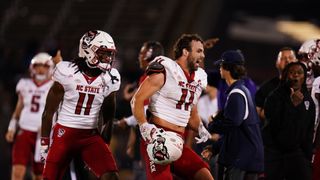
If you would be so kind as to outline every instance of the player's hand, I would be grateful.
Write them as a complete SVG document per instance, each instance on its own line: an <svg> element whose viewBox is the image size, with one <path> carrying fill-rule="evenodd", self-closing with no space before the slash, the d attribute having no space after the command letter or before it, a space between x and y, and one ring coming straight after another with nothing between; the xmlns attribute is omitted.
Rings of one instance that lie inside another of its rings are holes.
<svg viewBox="0 0 320 180"><path fill-rule="evenodd" d="M49 148L49 137L41 137L40 144L41 142L40 151L41 161L44 162L46 161L47 156Z"/></svg>
<svg viewBox="0 0 320 180"><path fill-rule="evenodd" d="M151 124L147 122L144 123L140 125L139 126L140 132L144 141L148 142L146 143L151 143L153 138L152 138L154 133L156 132L158 128L153 124Z"/></svg>
<svg viewBox="0 0 320 180"><path fill-rule="evenodd" d="M302 103L304 97L303 93L299 90L295 91L294 90L293 88L289 88L291 89L291 95L290 95L292 103L295 105L293 106L296 106L301 103Z"/></svg>
<svg viewBox="0 0 320 180"><path fill-rule="evenodd" d="M206 161L209 162L213 154L212 146L206 146L201 153L201 157Z"/></svg>
<svg viewBox="0 0 320 180"><path fill-rule="evenodd" d="M124 129L128 127L128 125L124 118L120 119L122 120L117 120L113 121L114 123L113 124L118 127L122 129Z"/></svg>
<svg viewBox="0 0 320 180"><path fill-rule="evenodd" d="M211 38L204 41L204 47L205 49L209 49L213 47L219 40L219 38Z"/></svg>
<svg viewBox="0 0 320 180"><path fill-rule="evenodd" d="M6 137L6 141L10 143L12 143L14 140L15 131L9 130L8 130L5 137Z"/></svg>
<svg viewBox="0 0 320 180"><path fill-rule="evenodd" d="M14 141L15 132L16 132L18 126L18 122L17 119L13 118L12 118L9 123L8 130L6 134L6 138L7 142L11 143L12 142Z"/></svg>
<svg viewBox="0 0 320 180"><path fill-rule="evenodd" d="M63 59L61 55L61 51L59 50L57 50L56 55L52 57L52 60L55 65L62 61Z"/></svg>
<svg viewBox="0 0 320 180"><path fill-rule="evenodd" d="M135 151L134 146L128 146L126 152L126 153L129 157L133 159L134 157L134 155Z"/></svg>
<svg viewBox="0 0 320 180"><path fill-rule="evenodd" d="M200 123L199 127L198 128L198 133L199 137L200 138L196 137L195 138L197 144L206 142L207 140L211 138L211 134L208 131L204 126L203 123Z"/></svg>

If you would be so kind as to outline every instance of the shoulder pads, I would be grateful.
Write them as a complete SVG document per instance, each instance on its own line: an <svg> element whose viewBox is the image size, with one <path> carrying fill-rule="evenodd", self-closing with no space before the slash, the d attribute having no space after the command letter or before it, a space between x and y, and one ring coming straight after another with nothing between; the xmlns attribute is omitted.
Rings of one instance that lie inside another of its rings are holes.
<svg viewBox="0 0 320 180"><path fill-rule="evenodd" d="M156 61L152 62L151 65L150 63L146 69L146 74L149 75L153 74L154 73L163 73L165 69L163 65L160 63Z"/></svg>

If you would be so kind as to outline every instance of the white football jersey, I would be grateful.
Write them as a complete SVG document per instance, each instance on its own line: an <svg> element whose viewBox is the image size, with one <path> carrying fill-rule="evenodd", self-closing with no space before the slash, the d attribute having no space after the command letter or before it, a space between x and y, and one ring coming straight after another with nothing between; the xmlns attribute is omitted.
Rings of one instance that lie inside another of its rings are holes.
<svg viewBox="0 0 320 180"><path fill-rule="evenodd" d="M22 78L18 83L16 87L16 89L17 93L21 95L23 99L23 104L24 106L20 115L19 122L19 126L23 129L28 130L33 132L37 132L41 126L41 123L42 115L45 105L47 95L49 90L53 83L54 82L50 80L45 82L40 85L35 84L35 83L32 79L28 78Z"/></svg>
<svg viewBox="0 0 320 180"><path fill-rule="evenodd" d="M317 127L319 123L319 103L315 96L315 94L319 94L320 92L320 77L317 77L313 82L312 86L311 95L312 98L315 104L316 110L316 116L315 127Z"/></svg>
<svg viewBox="0 0 320 180"><path fill-rule="evenodd" d="M83 129L90 129L97 128L98 120L100 109L105 98L111 93L120 89L120 74L116 69L112 68L110 73L117 79L112 82L111 77L108 73L103 73L99 76L94 78L87 76L79 71L77 66L71 62L67 62L63 61L63 62L58 63L54 71L53 80L56 81L62 85L64 89L64 96L58 112L58 118L57 123L69 127Z"/></svg>
<svg viewBox="0 0 320 180"><path fill-rule="evenodd" d="M218 102L217 98L211 99L207 93L199 98L198 105L198 113L201 118L202 121L205 125L207 127L209 123L209 117L216 114L218 110Z"/></svg>
<svg viewBox="0 0 320 180"><path fill-rule="evenodd" d="M198 70L193 73L188 78L180 66L173 60L169 58L162 56L157 57L153 61L157 61L162 64L165 68L165 82L162 88L150 97L149 110L152 114L165 120L173 124L180 126L186 127L190 117L190 113L193 106L197 104L199 98L202 92L207 86L207 74L202 68L198 68Z"/></svg>

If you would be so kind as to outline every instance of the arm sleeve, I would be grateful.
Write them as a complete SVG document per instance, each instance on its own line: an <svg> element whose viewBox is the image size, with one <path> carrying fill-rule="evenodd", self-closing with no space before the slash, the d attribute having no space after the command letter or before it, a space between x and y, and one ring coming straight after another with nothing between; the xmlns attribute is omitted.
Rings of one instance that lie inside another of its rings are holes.
<svg viewBox="0 0 320 180"><path fill-rule="evenodd" d="M228 102L227 100L226 106L224 110L222 116L222 112L219 112L215 119L215 120L210 123L208 128L210 132L215 133L225 133L235 128L236 127L241 125L245 116L245 108L246 106L244 97L239 93L232 93L229 97Z"/></svg>
<svg viewBox="0 0 320 180"><path fill-rule="evenodd" d="M311 108L308 114L309 121L308 127L306 133L306 139L307 140L303 141L302 148L305 153L307 158L308 158L311 162L313 153L312 154L313 146L313 141L314 131L315 113L315 106L311 106Z"/></svg>
<svg viewBox="0 0 320 180"><path fill-rule="evenodd" d="M262 108L264 107L265 98L266 98L264 94L263 95L262 87L262 85L259 90L256 92L255 99L256 106Z"/></svg>
<svg viewBox="0 0 320 180"><path fill-rule="evenodd" d="M129 126L136 126L137 125L137 121L135 117L132 115L131 116L124 118L124 120L127 124Z"/></svg>
<svg viewBox="0 0 320 180"><path fill-rule="evenodd" d="M230 119L232 119L232 121L230 125L235 126L240 126L245 117L246 107L247 106L244 97L239 93L232 93L230 95L225 108L224 113L225 118Z"/></svg>
<svg viewBox="0 0 320 180"><path fill-rule="evenodd" d="M69 82L67 81L66 80L66 73L63 72L67 70L67 63L69 62L61 62L57 64L54 70L53 74L52 79L57 82L64 86L64 85Z"/></svg>
<svg viewBox="0 0 320 180"><path fill-rule="evenodd" d="M110 73L112 77L110 78L114 78L112 82L112 80L108 81L110 82L109 84L110 92L118 91L120 89L121 79L120 73L116 69L112 68Z"/></svg>
<svg viewBox="0 0 320 180"><path fill-rule="evenodd" d="M20 79L17 84L16 87L16 92L17 94L20 93L25 86L25 82L24 84L25 81L22 79Z"/></svg>
<svg viewBox="0 0 320 180"><path fill-rule="evenodd" d="M267 122L265 123L269 124L271 130L275 132L276 132L283 122L284 120L284 109L285 104L283 104L281 98L276 95L276 92L273 92L266 98L264 106L264 111L266 119ZM281 106L282 103L282 108Z"/></svg>

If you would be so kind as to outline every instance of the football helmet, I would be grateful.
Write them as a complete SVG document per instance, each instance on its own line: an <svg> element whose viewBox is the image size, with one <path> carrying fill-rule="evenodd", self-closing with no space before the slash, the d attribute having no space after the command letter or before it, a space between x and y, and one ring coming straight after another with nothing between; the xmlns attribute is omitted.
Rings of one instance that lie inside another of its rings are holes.
<svg viewBox="0 0 320 180"><path fill-rule="evenodd" d="M85 58L85 60L89 68L98 68L103 71L105 72L110 70L112 66L112 63L115 58L116 49L115 44L112 37L107 33L103 31L97 30L92 30L94 31L89 31L87 32L81 37L79 47L79 57Z"/></svg>
<svg viewBox="0 0 320 180"><path fill-rule="evenodd" d="M319 76L320 74L320 39L312 39L304 42L301 46L298 52L299 61L305 64L307 68L307 84L308 88L311 88L312 87L312 83L315 77Z"/></svg>
<svg viewBox="0 0 320 180"><path fill-rule="evenodd" d="M32 78L34 78L39 81L43 81L50 78L53 72L54 64L52 60L51 61L52 57L49 54L44 52L40 52L33 57L29 66L30 73ZM35 67L38 65L41 65L48 66L48 71L44 72L41 72L37 71Z"/></svg>
<svg viewBox="0 0 320 180"><path fill-rule="evenodd" d="M143 61L144 60L149 62L155 58L155 57L160 56L164 54L164 49L160 42L156 41L148 41L144 43L141 49L140 53L144 50L142 49L146 49L146 51L143 57Z"/></svg>
<svg viewBox="0 0 320 180"><path fill-rule="evenodd" d="M158 129L155 133L152 139L153 139L151 143L147 145L147 152L149 157L154 163L163 165L168 164L180 158L182 154L184 141L183 140L179 135L173 132L167 131L162 130L164 129Z"/></svg>

